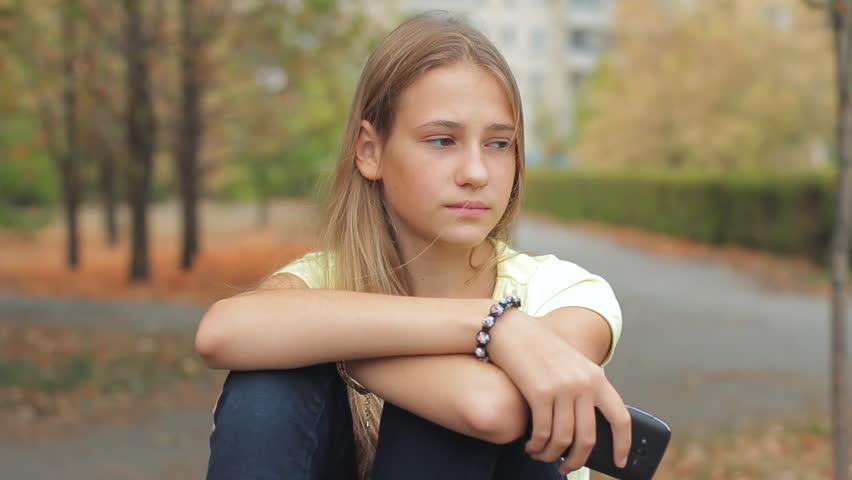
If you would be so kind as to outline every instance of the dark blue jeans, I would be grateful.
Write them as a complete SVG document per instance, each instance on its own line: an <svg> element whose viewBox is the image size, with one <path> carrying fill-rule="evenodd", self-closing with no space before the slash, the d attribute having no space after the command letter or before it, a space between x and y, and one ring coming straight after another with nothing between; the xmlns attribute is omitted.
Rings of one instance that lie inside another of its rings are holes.
<svg viewBox="0 0 852 480"><path fill-rule="evenodd" d="M229 372L214 413L214 430L211 436L207 480L356 480L355 453L351 416L344 383L339 378L334 364L323 364L297 369ZM382 415L377 452L373 468L373 480L419 479L466 480L559 480L556 462L539 462L530 458L523 449L526 437L505 445L493 444L452 431L386 402Z"/></svg>

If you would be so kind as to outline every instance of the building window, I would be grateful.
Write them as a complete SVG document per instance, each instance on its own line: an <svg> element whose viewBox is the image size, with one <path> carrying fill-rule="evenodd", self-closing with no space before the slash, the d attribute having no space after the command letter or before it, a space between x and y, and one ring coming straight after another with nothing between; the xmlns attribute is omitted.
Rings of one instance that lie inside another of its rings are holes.
<svg viewBox="0 0 852 480"><path fill-rule="evenodd" d="M568 33L568 43L571 49L578 51L591 53L597 48L597 40L595 32L585 29L575 29Z"/></svg>
<svg viewBox="0 0 852 480"><path fill-rule="evenodd" d="M500 38L500 43L504 48L508 48L514 46L516 42L516 31L513 26L505 26L501 29Z"/></svg>
<svg viewBox="0 0 852 480"><path fill-rule="evenodd" d="M535 52L543 52L546 48L546 32L541 28L536 28L531 35L531 50Z"/></svg>
<svg viewBox="0 0 852 480"><path fill-rule="evenodd" d="M586 80L587 74L583 72L572 72L570 75L570 86L571 90L575 93L581 91Z"/></svg>
<svg viewBox="0 0 852 480"><path fill-rule="evenodd" d="M590 12L599 10L603 6L601 0L567 0L569 8L576 10Z"/></svg>

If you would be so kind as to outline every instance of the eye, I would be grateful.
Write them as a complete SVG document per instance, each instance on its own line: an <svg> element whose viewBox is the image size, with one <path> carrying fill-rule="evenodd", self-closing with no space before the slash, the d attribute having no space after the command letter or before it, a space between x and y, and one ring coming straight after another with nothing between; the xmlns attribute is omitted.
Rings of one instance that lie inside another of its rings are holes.
<svg viewBox="0 0 852 480"><path fill-rule="evenodd" d="M445 137L436 137L427 139L426 142L439 147L447 147L453 145L454 142L452 138L444 136Z"/></svg>
<svg viewBox="0 0 852 480"><path fill-rule="evenodd" d="M500 140L496 140L489 143L487 145L495 148L499 150L504 150L508 149L510 143L508 140L502 139Z"/></svg>

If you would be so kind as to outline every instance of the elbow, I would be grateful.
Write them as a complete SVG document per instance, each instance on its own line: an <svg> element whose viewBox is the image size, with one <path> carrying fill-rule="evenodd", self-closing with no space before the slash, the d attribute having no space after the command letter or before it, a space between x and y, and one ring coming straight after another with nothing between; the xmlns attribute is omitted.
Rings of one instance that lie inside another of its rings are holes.
<svg viewBox="0 0 852 480"><path fill-rule="evenodd" d="M463 415L474 436L482 440L497 444L507 444L523 436L527 431L529 419L529 411L525 400L519 392L513 389L515 391L497 392L481 392L473 396L462 409Z"/></svg>
<svg viewBox="0 0 852 480"><path fill-rule="evenodd" d="M227 299L215 302L204 315L198 325L194 339L194 347L197 353L208 368L215 369L219 369L226 368L222 359L224 347L224 339L228 338L223 329L227 315L225 313Z"/></svg>

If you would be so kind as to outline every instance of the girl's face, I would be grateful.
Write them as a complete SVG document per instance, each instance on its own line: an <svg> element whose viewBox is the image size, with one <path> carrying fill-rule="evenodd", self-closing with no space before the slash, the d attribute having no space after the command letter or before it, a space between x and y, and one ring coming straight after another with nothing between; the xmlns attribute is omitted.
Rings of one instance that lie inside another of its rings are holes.
<svg viewBox="0 0 852 480"><path fill-rule="evenodd" d="M392 131L385 141L381 142L368 122L364 122L358 148L358 167L367 178L382 179L387 202L404 245L417 246L430 243L440 234L439 242L454 246L472 248L481 243L501 218L509 202L516 168L514 149L510 143L514 125L510 101L503 87L489 71L463 62L433 69L422 75L401 94ZM467 202L481 204L484 208L461 209L451 206ZM372 156L376 161L363 161Z"/></svg>

